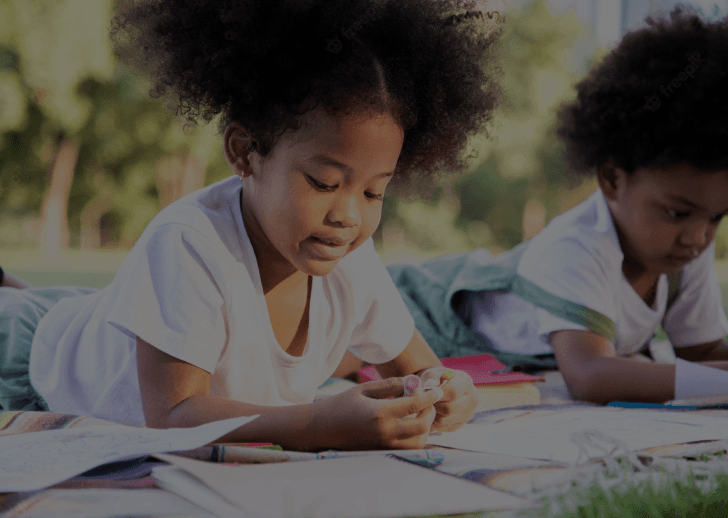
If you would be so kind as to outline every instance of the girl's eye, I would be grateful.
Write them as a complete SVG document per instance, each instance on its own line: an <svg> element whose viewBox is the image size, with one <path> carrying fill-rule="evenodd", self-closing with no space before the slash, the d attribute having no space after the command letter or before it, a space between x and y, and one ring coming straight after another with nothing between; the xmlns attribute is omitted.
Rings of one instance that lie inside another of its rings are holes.
<svg viewBox="0 0 728 518"><path fill-rule="evenodd" d="M685 211L680 211L672 209L668 209L667 212L670 217L670 218L678 220L687 218L690 214L689 212Z"/></svg>
<svg viewBox="0 0 728 518"><path fill-rule="evenodd" d="M368 192L365 192L366 197L372 200L382 201L384 197L384 195L382 194L376 194Z"/></svg>
<svg viewBox="0 0 728 518"><path fill-rule="evenodd" d="M313 186L318 189L323 191L327 191L327 192L332 190L336 187L334 186L330 186L320 182L309 176L310 177L308 177Z"/></svg>
<svg viewBox="0 0 728 518"><path fill-rule="evenodd" d="M715 223L719 223L724 217L727 214L723 213L719 213L721 214L715 214L711 215L711 221Z"/></svg>

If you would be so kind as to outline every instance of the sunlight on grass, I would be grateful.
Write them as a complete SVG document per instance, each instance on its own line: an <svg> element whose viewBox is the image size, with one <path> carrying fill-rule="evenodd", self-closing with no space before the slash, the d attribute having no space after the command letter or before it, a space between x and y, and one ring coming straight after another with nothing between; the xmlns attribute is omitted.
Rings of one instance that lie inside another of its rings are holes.
<svg viewBox="0 0 728 518"><path fill-rule="evenodd" d="M689 476L679 479L668 480L660 484L650 482L632 486L625 489L603 489L597 484L585 491L562 497L550 502L546 501L541 509L536 513L528 513L518 514L523 518L529 517L550 518L633 518L676 517L687 518L710 517L721 518L728 515L728 474L719 474L714 476L715 490L706 492L701 488L695 477ZM568 504L567 500L580 502L574 506Z"/></svg>

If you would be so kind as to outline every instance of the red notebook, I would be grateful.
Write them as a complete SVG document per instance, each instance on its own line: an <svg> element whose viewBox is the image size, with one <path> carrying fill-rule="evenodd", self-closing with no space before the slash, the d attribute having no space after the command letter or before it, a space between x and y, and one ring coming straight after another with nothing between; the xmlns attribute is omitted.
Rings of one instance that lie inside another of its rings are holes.
<svg viewBox="0 0 728 518"><path fill-rule="evenodd" d="M440 359L443 366L468 373L472 378L475 385L521 382L538 381L543 380L540 377L518 372L513 372L501 374L492 374L489 372L503 369L507 367L492 356L487 354L480 355L475 355ZM368 366L363 368L359 372L359 378L360 382L380 380L381 378L373 366Z"/></svg>

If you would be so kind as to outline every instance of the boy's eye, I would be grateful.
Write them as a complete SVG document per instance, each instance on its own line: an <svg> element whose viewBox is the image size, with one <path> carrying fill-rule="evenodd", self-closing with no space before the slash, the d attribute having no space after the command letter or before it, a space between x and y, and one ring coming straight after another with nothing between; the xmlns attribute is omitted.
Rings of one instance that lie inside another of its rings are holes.
<svg viewBox="0 0 728 518"><path fill-rule="evenodd" d="M382 201L384 197L384 195L382 194L376 194L369 192L365 192L365 196L370 199L375 200Z"/></svg>
<svg viewBox="0 0 728 518"><path fill-rule="evenodd" d="M711 215L711 221L715 223L719 223L724 217L727 214L723 213L718 213L720 214L715 214Z"/></svg>
<svg viewBox="0 0 728 518"><path fill-rule="evenodd" d="M667 212L670 217L670 218L678 220L687 218L690 214L689 212L685 211L681 211L672 209L668 209Z"/></svg>

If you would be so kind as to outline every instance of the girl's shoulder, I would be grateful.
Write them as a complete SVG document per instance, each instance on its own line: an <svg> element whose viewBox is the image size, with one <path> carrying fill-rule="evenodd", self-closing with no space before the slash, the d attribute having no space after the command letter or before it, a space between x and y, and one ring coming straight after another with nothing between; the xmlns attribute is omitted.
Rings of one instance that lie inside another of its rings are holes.
<svg viewBox="0 0 728 518"><path fill-rule="evenodd" d="M141 246L154 236L164 235L168 233L178 234L182 232L199 235L201 239L208 242L210 246L222 247L237 257L242 254L241 237L245 233L240 206L241 183L235 177L231 177L193 192L175 201L160 211L148 225L137 243Z"/></svg>

